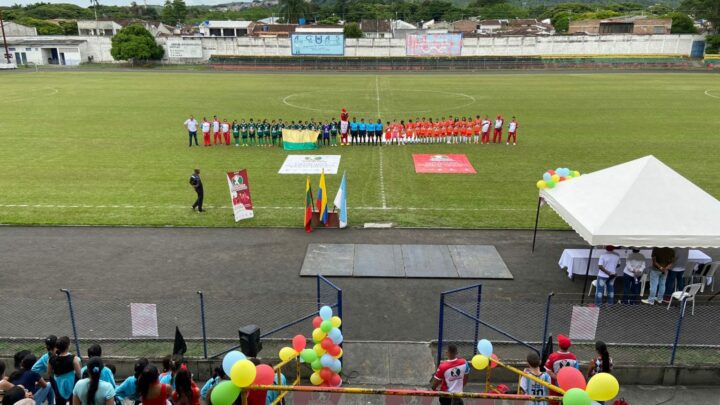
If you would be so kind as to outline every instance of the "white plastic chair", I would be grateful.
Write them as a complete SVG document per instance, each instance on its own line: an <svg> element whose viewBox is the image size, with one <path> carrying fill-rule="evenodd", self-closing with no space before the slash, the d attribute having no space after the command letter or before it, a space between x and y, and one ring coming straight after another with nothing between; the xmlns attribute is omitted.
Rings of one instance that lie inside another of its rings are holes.
<svg viewBox="0 0 720 405"><path fill-rule="evenodd" d="M680 301L681 306L685 300L685 302L692 301L692 315L694 315L695 297L700 290L701 290L702 284L695 284L691 284L686 286L680 291L673 292L670 298L667 310L669 310L673 299ZM684 314L685 307L683 306L683 316Z"/></svg>
<svg viewBox="0 0 720 405"><path fill-rule="evenodd" d="M701 292L704 292L704 288L706 284L710 284L711 291L714 291L714 287L715 281L714 275L717 270L720 266L720 261L716 261L711 263L709 269L707 269L705 273L701 279L701 286L702 284Z"/></svg>
<svg viewBox="0 0 720 405"><path fill-rule="evenodd" d="M640 297L641 299L644 295L645 290L647 282L648 282L648 273L646 272L641 276L640 281L641 288L640 291Z"/></svg>
<svg viewBox="0 0 720 405"><path fill-rule="evenodd" d="M592 281L587 295L589 296L593 295L592 294L593 289L597 289L597 279ZM604 291L603 292L603 296L607 296L607 290L606 290Z"/></svg>
<svg viewBox="0 0 720 405"><path fill-rule="evenodd" d="M695 270L697 266L697 263L693 262L687 262L684 269L682 278L683 276L684 285L690 284L691 279ZM675 291L677 291L677 283L675 283Z"/></svg>

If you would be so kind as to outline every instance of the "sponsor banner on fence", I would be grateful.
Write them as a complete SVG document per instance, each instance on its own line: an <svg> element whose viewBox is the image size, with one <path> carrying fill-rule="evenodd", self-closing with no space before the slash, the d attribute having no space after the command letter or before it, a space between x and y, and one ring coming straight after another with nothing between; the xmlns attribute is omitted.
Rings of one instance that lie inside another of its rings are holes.
<svg viewBox="0 0 720 405"><path fill-rule="evenodd" d="M235 221L239 221L243 219L252 218L254 215L247 172L246 168L239 171L231 172L227 172L227 179L230 192Z"/></svg>
<svg viewBox="0 0 720 405"><path fill-rule="evenodd" d="M324 171L325 174L337 174L340 161L341 155L288 155L278 173L281 174L320 174Z"/></svg>
<svg viewBox="0 0 720 405"><path fill-rule="evenodd" d="M416 173L443 173L466 174L475 174L476 171L464 154L450 154L446 155L440 154L431 155L427 154L413 154L413 159Z"/></svg>
<svg viewBox="0 0 720 405"><path fill-rule="evenodd" d="M406 56L460 56L462 48L462 34L414 34L406 36Z"/></svg>
<svg viewBox="0 0 720 405"><path fill-rule="evenodd" d="M323 55L344 56L344 34L320 34L298 33L291 34L291 47L292 55Z"/></svg>

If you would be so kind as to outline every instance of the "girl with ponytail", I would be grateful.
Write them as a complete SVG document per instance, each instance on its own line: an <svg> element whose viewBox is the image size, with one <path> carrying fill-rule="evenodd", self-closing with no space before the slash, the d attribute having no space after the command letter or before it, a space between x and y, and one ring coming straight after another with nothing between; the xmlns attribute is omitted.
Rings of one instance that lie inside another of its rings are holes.
<svg viewBox="0 0 720 405"><path fill-rule="evenodd" d="M115 400L115 391L113 387L110 383L101 380L101 374L104 367L103 363L100 357L92 357L87 364L87 372L88 378L83 379L78 382L73 390L73 397L72 399L73 405L113 405Z"/></svg>
<svg viewBox="0 0 720 405"><path fill-rule="evenodd" d="M587 375L589 378L598 373L604 372L607 373L611 373L613 365L607 347L605 343L601 341L597 341L595 345L596 351L596 356L590 363Z"/></svg>

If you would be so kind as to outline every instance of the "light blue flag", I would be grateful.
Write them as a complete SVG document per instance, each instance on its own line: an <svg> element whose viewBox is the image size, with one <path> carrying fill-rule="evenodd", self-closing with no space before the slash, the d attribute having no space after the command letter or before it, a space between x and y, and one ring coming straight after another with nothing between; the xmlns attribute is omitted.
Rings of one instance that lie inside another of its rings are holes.
<svg viewBox="0 0 720 405"><path fill-rule="evenodd" d="M347 228L347 212L346 208L347 204L346 179L346 174L344 171L340 187L336 196L334 200L334 205L338 208L339 212L339 224L340 228Z"/></svg>

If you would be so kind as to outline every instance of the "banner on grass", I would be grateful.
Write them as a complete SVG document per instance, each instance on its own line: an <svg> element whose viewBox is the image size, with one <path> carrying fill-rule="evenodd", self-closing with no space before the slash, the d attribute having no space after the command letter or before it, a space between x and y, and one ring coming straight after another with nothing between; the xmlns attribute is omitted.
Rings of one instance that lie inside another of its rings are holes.
<svg viewBox="0 0 720 405"><path fill-rule="evenodd" d="M278 173L281 174L320 174L324 171L325 174L337 174L340 161L341 155L288 155Z"/></svg>
<svg viewBox="0 0 720 405"><path fill-rule="evenodd" d="M434 155L424 154L413 154L413 159L416 173L440 173L463 174L475 174L476 171L464 154L452 154L444 155L438 154Z"/></svg>
<svg viewBox="0 0 720 405"><path fill-rule="evenodd" d="M227 179L230 192L235 221L239 221L243 219L252 218L254 215L247 172L246 168L239 171L231 172L227 172Z"/></svg>

